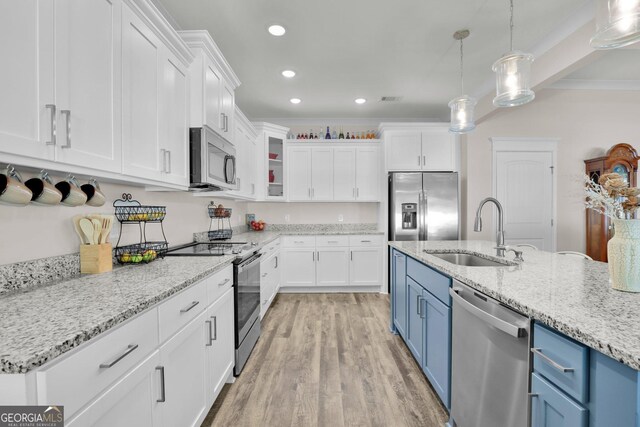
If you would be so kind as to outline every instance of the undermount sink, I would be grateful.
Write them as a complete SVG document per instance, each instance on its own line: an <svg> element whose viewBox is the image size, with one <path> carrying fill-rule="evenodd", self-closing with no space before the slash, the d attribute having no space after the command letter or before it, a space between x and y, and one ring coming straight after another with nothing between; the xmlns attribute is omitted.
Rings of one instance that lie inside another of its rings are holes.
<svg viewBox="0 0 640 427"><path fill-rule="evenodd" d="M489 259L472 254L466 253L435 252L425 251L425 253L436 257L453 264L471 267L508 267L517 265L517 263L506 260L502 260L498 261Z"/></svg>

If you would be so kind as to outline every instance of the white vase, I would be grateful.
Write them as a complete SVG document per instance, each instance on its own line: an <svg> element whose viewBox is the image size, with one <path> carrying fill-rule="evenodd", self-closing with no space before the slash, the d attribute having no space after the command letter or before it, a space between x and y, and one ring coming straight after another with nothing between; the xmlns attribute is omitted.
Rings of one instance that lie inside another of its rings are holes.
<svg viewBox="0 0 640 427"><path fill-rule="evenodd" d="M615 232L614 237L608 241L608 257L610 277L610 281L613 288L617 290L629 292L640 292L640 220L633 219L629 220L617 219L613 220Z"/></svg>

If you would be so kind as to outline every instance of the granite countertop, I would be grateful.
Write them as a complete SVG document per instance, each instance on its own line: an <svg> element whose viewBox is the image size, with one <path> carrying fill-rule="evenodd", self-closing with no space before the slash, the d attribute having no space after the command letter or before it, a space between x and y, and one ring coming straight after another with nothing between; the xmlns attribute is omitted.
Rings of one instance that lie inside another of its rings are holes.
<svg viewBox="0 0 640 427"><path fill-rule="evenodd" d="M460 241L442 242L389 242L389 245L414 258L531 317L635 369L640 371L640 294L627 293L613 290L609 283L608 265L604 263L523 248L524 262L516 266L495 268L458 266L428 254L423 251L453 251L474 252L495 258L495 243L486 241ZM514 258L511 253L507 259Z"/></svg>
<svg viewBox="0 0 640 427"><path fill-rule="evenodd" d="M10 292L0 295L0 373L25 373L74 348L121 323L230 264L236 256L217 257L168 257L157 260L147 265L133 265L114 267L114 271L97 275L79 275L49 283ZM236 234L231 241L257 243L256 250L282 235L297 234L380 234L374 230L344 230L324 233L309 226L308 230L250 232Z"/></svg>

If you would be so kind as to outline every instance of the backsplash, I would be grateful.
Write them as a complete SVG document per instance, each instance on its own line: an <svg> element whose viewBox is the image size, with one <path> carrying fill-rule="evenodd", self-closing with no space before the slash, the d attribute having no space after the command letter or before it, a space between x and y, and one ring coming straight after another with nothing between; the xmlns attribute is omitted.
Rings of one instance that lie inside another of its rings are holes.
<svg viewBox="0 0 640 427"><path fill-rule="evenodd" d="M20 289L37 286L50 283L80 274L80 259L79 254L72 254L39 259L3 265L0 265L0 294Z"/></svg>

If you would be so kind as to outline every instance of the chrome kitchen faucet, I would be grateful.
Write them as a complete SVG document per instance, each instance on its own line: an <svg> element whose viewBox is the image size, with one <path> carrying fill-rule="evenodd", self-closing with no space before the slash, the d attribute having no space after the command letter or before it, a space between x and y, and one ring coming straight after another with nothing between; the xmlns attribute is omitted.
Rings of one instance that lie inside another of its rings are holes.
<svg viewBox="0 0 640 427"><path fill-rule="evenodd" d="M487 202L491 202L495 204L497 208L498 212L498 227L496 235L496 240L497 248L496 246L497 256L501 257L505 256L506 247L504 243L503 207L497 199L489 197L481 201L476 213L474 228L474 232L478 232L482 231L482 223L481 212L483 207Z"/></svg>

